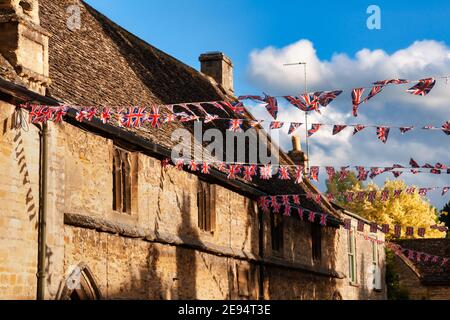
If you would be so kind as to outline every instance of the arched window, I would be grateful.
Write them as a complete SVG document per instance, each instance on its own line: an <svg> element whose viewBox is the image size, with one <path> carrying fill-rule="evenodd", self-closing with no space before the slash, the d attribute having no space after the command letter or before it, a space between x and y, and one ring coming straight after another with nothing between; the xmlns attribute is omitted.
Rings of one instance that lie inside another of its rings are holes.
<svg viewBox="0 0 450 320"><path fill-rule="evenodd" d="M75 267L63 284L64 286L59 299L62 300L98 300L102 299L102 296L95 279L91 271L87 265L82 263Z"/></svg>

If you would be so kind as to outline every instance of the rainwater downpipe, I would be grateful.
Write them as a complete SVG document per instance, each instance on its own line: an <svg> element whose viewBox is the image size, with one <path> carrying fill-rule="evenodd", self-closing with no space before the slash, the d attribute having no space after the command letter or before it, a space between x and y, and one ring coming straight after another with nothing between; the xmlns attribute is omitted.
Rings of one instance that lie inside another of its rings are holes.
<svg viewBox="0 0 450 320"><path fill-rule="evenodd" d="M46 258L46 228L47 218L48 196L48 185L47 187L48 179L48 125L44 122L39 132L40 140L40 167L39 210L38 235L38 259L37 282L37 300L45 300L45 292L46 270L45 266Z"/></svg>

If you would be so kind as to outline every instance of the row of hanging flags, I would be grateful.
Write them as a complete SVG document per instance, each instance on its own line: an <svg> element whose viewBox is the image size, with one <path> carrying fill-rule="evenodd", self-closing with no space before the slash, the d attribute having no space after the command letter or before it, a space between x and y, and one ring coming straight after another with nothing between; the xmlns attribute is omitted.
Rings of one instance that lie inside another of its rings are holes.
<svg viewBox="0 0 450 320"><path fill-rule="evenodd" d="M353 230L352 219L344 219L344 228L350 232L355 232L364 235L365 240L369 240L375 243L380 244L387 243L389 248L397 250L396 255L400 252L404 252L408 253L408 258L419 262L434 263L438 263L444 266L448 263L449 259L441 257L429 255L428 254L407 249L403 249L399 246L392 247L389 242L374 238L367 234L367 231L375 235L379 231L385 234L393 234L396 238L400 238L403 234L408 237L413 237L416 232L419 237L425 237L427 228L444 232L448 232L448 228L444 226L434 225L427 227L419 227L385 224L380 225L375 222L366 223L366 221L358 220L355 230ZM258 200L258 205L266 215L271 212L275 214L282 214L287 217L296 216L302 221L306 221L312 223L318 223L322 226L327 226L329 222L329 215L317 212L300 207L300 200L292 205L287 198L283 198L284 203L279 203L276 196L270 196L268 197L260 197ZM273 200L268 200L269 197Z"/></svg>
<svg viewBox="0 0 450 320"><path fill-rule="evenodd" d="M162 125L176 121L183 122L203 121L205 124L217 121L226 121L228 124L228 130L235 132L242 132L244 123L251 127L257 127L268 121L263 120L231 118L225 118L215 115L207 113L202 104L212 104L226 112L225 107L234 110L245 107L235 107L241 103L236 104L225 102L207 102L195 104L185 104L165 106L170 111L167 115L160 114L160 107L153 106L147 113L147 107L125 107L114 109L107 107L100 108L90 107L69 107L77 110L75 119L80 122L87 121L92 121L94 117L99 118L105 125L115 119L119 127L138 128L147 123L153 127L158 128ZM388 126L384 125L346 124L336 124L314 123L308 131L308 136L311 137L323 127L328 126L333 126L332 134L337 135L348 127L353 128L353 136L369 127L376 128L376 134L379 140L385 143L387 142L392 128L398 128L402 135L415 129L415 126ZM29 118L29 123L44 123L49 121L62 122L64 117L67 113L69 106L61 106L55 107L39 105L22 105L21 107L30 109ZM289 126L288 135L292 134L304 124L296 122L270 121L269 130L278 130ZM432 125L426 125L420 128L426 130L442 130L445 134L450 136L450 121L446 121L440 128ZM196 115L187 105L191 105L199 110L203 110L204 116ZM176 106L183 108L183 112L173 112Z"/></svg>
<svg viewBox="0 0 450 320"><path fill-rule="evenodd" d="M213 166L218 168L218 170L226 174L228 179L233 180L239 178L252 182L254 178L258 177L262 180L278 179L286 181L291 179L297 184L302 183L304 178L319 182L320 169L324 167L329 181L336 178L340 181L344 181L352 171L349 166L338 168L332 167L310 166L309 172L305 172L305 167L301 165L275 165L269 164L261 165L257 164L229 163L218 161L201 161L182 159L170 159L168 158L163 160L163 167L173 165L179 170L188 170L194 172L198 171L203 174L210 174L210 171ZM425 173L436 174L450 174L450 166L440 163L434 165L426 164L421 166L412 158L410 162L411 167L406 167L395 163L392 167L373 167L353 166L357 169L355 175L359 181L367 181L367 179L374 179L381 174L391 172L396 179L404 173L409 172L413 174ZM425 195L429 188L420 190L420 194ZM443 196L448 192L447 187L443 187Z"/></svg>
<svg viewBox="0 0 450 320"><path fill-rule="evenodd" d="M418 80L393 79L378 81L374 82L372 87L368 88L355 88L351 90L352 106L353 104L352 113L357 118L359 107L366 103L382 92L385 87L389 85L397 85L415 83L417 84L405 91L416 96L427 96L436 84L436 78L426 78ZM335 90L333 91L322 91L311 93L302 94L298 96L281 96L285 99L292 105L304 112L316 111L320 114L320 107L326 107L345 91L341 90ZM268 95L264 93L264 96L252 95L246 95L238 97L239 100L252 100L258 102L263 103L271 116L275 119L277 119L279 109L278 106L278 97ZM441 77L448 82L448 77ZM370 89L366 96L365 94L366 89Z"/></svg>

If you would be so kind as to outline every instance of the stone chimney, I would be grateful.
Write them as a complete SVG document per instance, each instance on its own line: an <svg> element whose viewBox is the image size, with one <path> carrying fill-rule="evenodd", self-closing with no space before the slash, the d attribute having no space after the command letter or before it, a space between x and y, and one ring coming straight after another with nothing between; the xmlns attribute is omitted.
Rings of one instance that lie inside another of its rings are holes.
<svg viewBox="0 0 450 320"><path fill-rule="evenodd" d="M38 93L45 95L47 87L50 81L49 76L48 51L49 33L40 27L39 12L39 5L38 0L0 0L0 54L4 56L14 68L19 77L26 83L29 89Z"/></svg>
<svg viewBox="0 0 450 320"><path fill-rule="evenodd" d="M308 161L308 159L305 153L302 151L300 138L301 137L293 135L292 138L293 150L291 150L288 154L288 155L292 160L295 164L304 166L306 171L307 167Z"/></svg>
<svg viewBox="0 0 450 320"><path fill-rule="evenodd" d="M201 63L201 72L206 75L214 79L224 90L227 94L234 95L233 74L233 65L231 59L227 57L227 56L220 52L211 52L200 55L199 60Z"/></svg>

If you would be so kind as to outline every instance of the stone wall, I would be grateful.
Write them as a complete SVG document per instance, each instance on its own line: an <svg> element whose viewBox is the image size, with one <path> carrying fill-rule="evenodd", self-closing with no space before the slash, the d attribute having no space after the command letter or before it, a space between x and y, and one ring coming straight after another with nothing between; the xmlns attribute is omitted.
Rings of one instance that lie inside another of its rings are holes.
<svg viewBox="0 0 450 320"><path fill-rule="evenodd" d="M346 277L348 271L346 230L327 227L322 229L322 260L313 263L311 248L311 225L296 218L285 218L283 255L271 253L269 216L263 216L265 236L263 240L265 256L263 260L259 257L259 217L253 201L222 186L216 186L216 228L214 233L201 231L198 227L197 192L201 181L197 176L171 168L163 169L160 161L140 153L136 155L138 161L137 206L130 214L114 212L112 208L112 141L67 124L49 123L49 205L47 227L47 267L46 298L59 299L70 271L81 263L88 265L104 298L113 299L258 299L261 286L266 299L331 299L336 291L345 299L376 299L386 297L384 292L366 291L362 279L359 287L350 286ZM3 230L0 251L7 259L0 260L1 298L21 298L34 299L36 290L37 240L36 221L30 223L26 203L26 186L21 185L20 168L14 156L14 133L10 131L3 136L0 145L0 166L17 170L3 170L0 188L2 193L0 226ZM21 131L22 139L25 146L34 200L38 198L39 136L36 128L30 124L29 132ZM371 254L368 241L358 238L358 262L358 268L364 269L367 262L363 256ZM2 120L13 111L12 106L2 107ZM384 260L384 249L380 246L380 266ZM15 234L10 232L11 228L18 228ZM261 274L265 283L259 283Z"/></svg>
<svg viewBox="0 0 450 320"><path fill-rule="evenodd" d="M394 262L393 268L394 272L398 275L399 279L400 288L406 291L410 300L448 300L450 296L450 286L440 285L425 285L421 282L420 277L416 270L407 265L403 259L396 256Z"/></svg>

